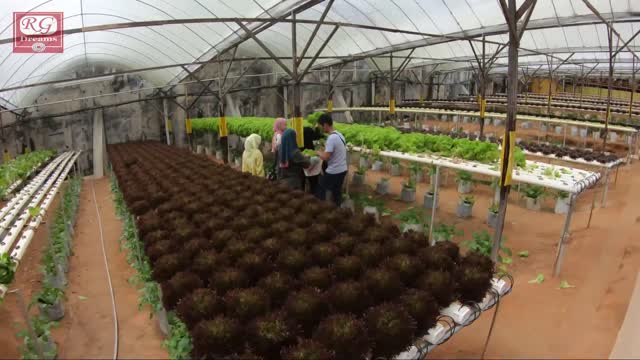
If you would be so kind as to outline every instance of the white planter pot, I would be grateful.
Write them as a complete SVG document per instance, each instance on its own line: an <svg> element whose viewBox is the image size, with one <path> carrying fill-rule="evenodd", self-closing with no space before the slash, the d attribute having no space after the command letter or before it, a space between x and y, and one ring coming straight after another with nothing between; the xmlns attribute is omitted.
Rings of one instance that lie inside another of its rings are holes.
<svg viewBox="0 0 640 360"><path fill-rule="evenodd" d="M468 181L459 181L458 184L458 192L461 194L467 194L471 192L472 190L472 182Z"/></svg>
<svg viewBox="0 0 640 360"><path fill-rule="evenodd" d="M389 182L387 181L380 181L376 186L376 192L381 195L385 195L389 193Z"/></svg>
<svg viewBox="0 0 640 360"><path fill-rule="evenodd" d="M375 207L367 206L363 208L363 213L366 215L373 215L375 218L377 223L378 221L379 223L379 212L377 208Z"/></svg>
<svg viewBox="0 0 640 360"><path fill-rule="evenodd" d="M571 136L578 136L578 128L575 126L571 126L570 128L570 132Z"/></svg>
<svg viewBox="0 0 640 360"><path fill-rule="evenodd" d="M502 120L500 119L494 119L493 124L494 122L494 126L501 126L502 124Z"/></svg>
<svg viewBox="0 0 640 360"><path fill-rule="evenodd" d="M618 136L618 134L614 132L610 132L608 133L609 139L612 142L617 142Z"/></svg>
<svg viewBox="0 0 640 360"><path fill-rule="evenodd" d="M401 194L401 200L404 202L410 203L415 201L416 195L416 190L403 187Z"/></svg>
<svg viewBox="0 0 640 360"><path fill-rule="evenodd" d="M581 138L586 138L588 134L588 130L586 129L580 129L579 132Z"/></svg>
<svg viewBox="0 0 640 360"><path fill-rule="evenodd" d="M350 210L352 213L355 212L355 205L353 200L351 199L346 199L341 203L340 208Z"/></svg>
<svg viewBox="0 0 640 360"><path fill-rule="evenodd" d="M592 134L594 140L599 140L600 138L600 131L594 131Z"/></svg>
<svg viewBox="0 0 640 360"><path fill-rule="evenodd" d="M536 198L536 199L528 197L526 197L526 208L530 210L539 211L541 208L541 203L540 198Z"/></svg>
<svg viewBox="0 0 640 360"><path fill-rule="evenodd" d="M364 168L369 168L368 159L361 157L360 156L359 163L359 167Z"/></svg>
<svg viewBox="0 0 640 360"><path fill-rule="evenodd" d="M460 218L471 218L473 205L468 204L463 202L460 202L457 207L456 211L456 215Z"/></svg>
<svg viewBox="0 0 640 360"><path fill-rule="evenodd" d="M378 160L377 160L373 162L372 166L372 170L375 171L381 171L383 166L383 162Z"/></svg>
<svg viewBox="0 0 640 360"><path fill-rule="evenodd" d="M402 168L400 164L396 164L398 165L392 165L391 167L391 171L390 171L392 176L400 176L402 173Z"/></svg>
<svg viewBox="0 0 640 360"><path fill-rule="evenodd" d="M242 163L242 162L241 158L237 157L234 160L234 162L237 167L241 167Z"/></svg>
<svg viewBox="0 0 640 360"><path fill-rule="evenodd" d="M216 159L222 161L224 160L224 156L223 151L219 150L218 150L216 152Z"/></svg>
<svg viewBox="0 0 640 360"><path fill-rule="evenodd" d="M363 185L365 181L365 174L362 174L354 173L352 179L352 184L355 185Z"/></svg>
<svg viewBox="0 0 640 360"><path fill-rule="evenodd" d="M559 214L567 214L569 210L569 199L568 197L566 198L557 198L555 204L554 213Z"/></svg>
<svg viewBox="0 0 640 360"><path fill-rule="evenodd" d="M196 148L196 153L199 154L203 154L205 153L204 146L200 145L197 145Z"/></svg>
<svg viewBox="0 0 640 360"><path fill-rule="evenodd" d="M405 232L412 231L419 233L423 233L424 231L424 226L421 224L402 224L401 228L403 233Z"/></svg>
<svg viewBox="0 0 640 360"><path fill-rule="evenodd" d="M524 129L529 129L530 127L530 123L528 122L522 122L521 127Z"/></svg>
<svg viewBox="0 0 640 360"><path fill-rule="evenodd" d="M549 127L545 124L541 124L540 126L540 130L544 132L546 132L548 128Z"/></svg>
<svg viewBox="0 0 640 360"><path fill-rule="evenodd" d="M495 213L491 211L488 211L487 219L487 223L489 227L494 228L496 227L498 217L498 213Z"/></svg>
<svg viewBox="0 0 640 360"><path fill-rule="evenodd" d="M423 172L420 172L416 173L411 173L410 175L410 179L416 183L418 183L422 181L423 174L421 173Z"/></svg>
<svg viewBox="0 0 640 360"><path fill-rule="evenodd" d="M423 200L423 207L427 209L433 209L434 205L434 194L433 194L429 192L425 193ZM436 209L438 201L436 199L435 203Z"/></svg>
<svg viewBox="0 0 640 360"><path fill-rule="evenodd" d="M207 147L205 147L205 155L209 156L212 155L212 151L211 148Z"/></svg>
<svg viewBox="0 0 640 360"><path fill-rule="evenodd" d="M563 127L561 126L556 126L555 129L555 133L558 134L562 134L563 132Z"/></svg>

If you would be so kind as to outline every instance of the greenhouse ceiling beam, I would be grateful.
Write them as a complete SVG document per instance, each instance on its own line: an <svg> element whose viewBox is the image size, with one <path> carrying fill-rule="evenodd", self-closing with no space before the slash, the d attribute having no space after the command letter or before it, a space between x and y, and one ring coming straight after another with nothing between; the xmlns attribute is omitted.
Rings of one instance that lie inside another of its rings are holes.
<svg viewBox="0 0 640 360"><path fill-rule="evenodd" d="M320 55L339 29L339 26L335 26L332 31L329 35L324 41L321 46L313 57L307 65L306 67L301 74L298 75L298 78L301 79L307 74L308 74L314 64L317 60ZM302 60L296 59L298 65L298 67ZM311 43L309 42L308 41L307 45Z"/></svg>
<svg viewBox="0 0 640 360"><path fill-rule="evenodd" d="M630 45L629 44L640 34L640 30L639 30L630 38L618 49L613 53L613 57L617 56L624 48L630 49Z"/></svg>
<svg viewBox="0 0 640 360"><path fill-rule="evenodd" d="M410 52L403 61L398 69L393 76L394 80L397 79L401 72L405 70L411 59L411 57L415 51L417 49L412 49Z"/></svg>
<svg viewBox="0 0 640 360"><path fill-rule="evenodd" d="M369 51L353 55L353 61L367 58L375 56L382 56L392 52L406 51L415 48L426 47L461 40L465 40L480 41L477 39L483 35L490 36L508 34L509 29L507 24L500 24L498 25L489 26L442 35L435 35L428 38L426 34L415 34L411 31L409 35L418 35L426 38L399 44L395 44L390 46ZM561 26L566 27L601 24L601 20L592 14L555 19L556 17L530 20L527 25L527 30L538 30L554 28ZM611 22L618 23L624 23L637 22L637 14L630 12L620 12L603 15L609 17ZM487 43L498 45L506 45L500 42L487 40ZM329 62L318 66L329 66L337 64L339 62ZM541 52L528 49L528 51L537 53L540 55L548 55Z"/></svg>
<svg viewBox="0 0 640 360"><path fill-rule="evenodd" d="M256 34L247 27L242 22L238 21L237 24L257 43L271 58L273 60L292 78L294 78L294 74L273 52L269 47L264 44L261 40L257 38Z"/></svg>
<svg viewBox="0 0 640 360"><path fill-rule="evenodd" d="M319 30L321 26L324 22L328 13L330 10L335 0L329 0L329 2L326 6L318 22L315 26L313 31L308 40L298 60L297 66L300 67L302 60L306 54L309 49Z"/></svg>
<svg viewBox="0 0 640 360"><path fill-rule="evenodd" d="M591 4L589 0L582 0L585 5L610 29L613 34L615 34L618 39L623 42L623 48L627 48L629 51L635 58L640 60L640 58L632 49L627 47L629 42L626 42L614 27L610 20L605 19L605 17Z"/></svg>

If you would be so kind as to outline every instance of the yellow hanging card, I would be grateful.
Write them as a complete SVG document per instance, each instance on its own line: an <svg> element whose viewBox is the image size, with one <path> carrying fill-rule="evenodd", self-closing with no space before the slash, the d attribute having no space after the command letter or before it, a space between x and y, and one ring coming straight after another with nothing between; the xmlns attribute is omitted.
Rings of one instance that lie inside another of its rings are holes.
<svg viewBox="0 0 640 360"><path fill-rule="evenodd" d="M226 116L225 118L224 116L220 118L219 123L219 135L220 137L224 137L228 136L228 130Z"/></svg>

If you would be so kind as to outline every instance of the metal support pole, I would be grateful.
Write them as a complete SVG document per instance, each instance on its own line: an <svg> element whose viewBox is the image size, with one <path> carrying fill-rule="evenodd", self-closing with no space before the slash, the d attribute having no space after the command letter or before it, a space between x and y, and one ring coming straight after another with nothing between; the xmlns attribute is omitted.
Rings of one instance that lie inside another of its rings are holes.
<svg viewBox="0 0 640 360"><path fill-rule="evenodd" d="M597 196L597 192L595 190L594 193L591 205L590 212L586 229L590 228L590 225L593 213L595 206Z"/></svg>
<svg viewBox="0 0 640 360"><path fill-rule="evenodd" d="M605 182L602 199L601 202L601 207L606 207L607 193L608 195L609 179L610 170L608 167L605 173Z"/></svg>
<svg viewBox="0 0 640 360"><path fill-rule="evenodd" d="M563 126L563 147L567 146L566 145L567 130L567 126L565 123Z"/></svg>
<svg viewBox="0 0 640 360"><path fill-rule="evenodd" d="M440 170L440 166L436 166L435 178L433 192L434 192L433 199L433 204L430 224L429 227L429 241L431 246L435 246L435 240L433 237L433 230L435 223L437 204L438 206L438 192L439 188Z"/></svg>
<svg viewBox="0 0 640 360"><path fill-rule="evenodd" d="M170 120L168 116L169 112L168 107L168 101L167 99L163 99L163 114L165 125L165 131L166 141L167 145L171 145L170 134L170 126L169 124Z"/></svg>
<svg viewBox="0 0 640 360"><path fill-rule="evenodd" d="M573 214L575 207L576 198L576 194L572 194L570 198L569 209L566 217L562 235L558 246L556 258L554 265L553 272L554 277L558 277L561 269L565 251L566 243L568 238L570 234L570 226Z"/></svg>
<svg viewBox="0 0 640 360"><path fill-rule="evenodd" d="M613 29L612 25L609 25L608 32L609 61L608 85L605 124L603 142L603 152L606 151L607 142L608 134L608 125L610 120L611 114L611 100L613 81L613 61L614 57L613 52Z"/></svg>

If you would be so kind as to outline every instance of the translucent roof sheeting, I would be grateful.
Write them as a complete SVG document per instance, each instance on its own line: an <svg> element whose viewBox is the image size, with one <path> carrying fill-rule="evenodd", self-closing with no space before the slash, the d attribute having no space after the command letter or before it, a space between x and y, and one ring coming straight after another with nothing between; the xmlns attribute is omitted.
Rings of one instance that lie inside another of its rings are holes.
<svg viewBox="0 0 640 360"><path fill-rule="evenodd" d="M338 64L347 58L371 55L387 56L391 52L396 56L406 56L415 48L409 65L450 63L452 67L468 67L475 59L468 41L460 39L467 35L478 40L486 34L486 53L489 58L500 45L508 41L507 27L498 0L310 0L77 0L5 0L0 15L0 40L12 38L12 12L17 11L64 11L65 30L104 26L98 31L76 32L65 35L65 49L63 54L15 54L9 41L0 42L0 89L58 79L72 78L75 71L98 63L120 70L135 69L210 60L231 46L241 43L241 53L266 57L266 53L234 20L239 18L290 19L293 9L303 9L296 14L296 20L318 21L329 6L326 18L305 55L312 58L334 30L337 23L341 24L314 64L314 68ZM571 59L562 67L562 71L579 71L584 68L577 64L607 69L607 28L581 0L538 0L521 43L521 65L536 68L547 61L546 53L553 53L555 65L575 51ZM624 40L630 39L640 28L640 1L622 0L588 0L606 19L614 21L614 26ZM243 21L248 28L269 27L256 36L278 57L290 58L292 53L292 24L288 22L265 23ZM0 103L18 106L30 104L44 88L40 87L0 92ZM158 86L180 82L188 73L179 66L144 73L145 78ZM299 55L314 31L315 23L298 23L297 28L297 48ZM627 71L631 68L631 54L625 50L617 57L616 70ZM179 23L183 19L226 19L218 22ZM501 65L506 64L506 51L502 51L494 71L503 71ZM139 21L173 21L178 23L140 26ZM390 66L388 58L378 58L375 63L384 70ZM629 44L634 49L640 49L640 35ZM377 30L379 28L407 31L412 34ZM474 41L476 52L481 53L481 43ZM302 70L310 63L310 58L301 62ZM394 68L398 67L403 60L394 59ZM292 61L284 58L283 63L290 68ZM197 69L198 65L191 65L190 71ZM517 0L519 7L525 0Z"/></svg>

